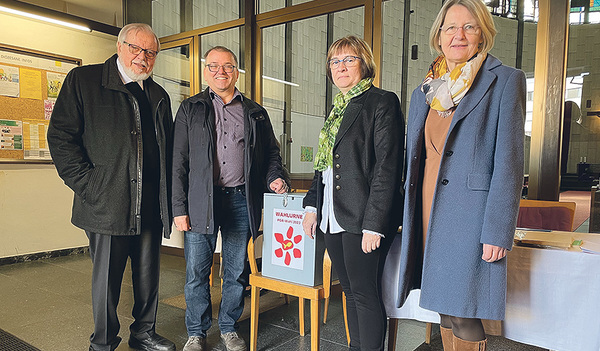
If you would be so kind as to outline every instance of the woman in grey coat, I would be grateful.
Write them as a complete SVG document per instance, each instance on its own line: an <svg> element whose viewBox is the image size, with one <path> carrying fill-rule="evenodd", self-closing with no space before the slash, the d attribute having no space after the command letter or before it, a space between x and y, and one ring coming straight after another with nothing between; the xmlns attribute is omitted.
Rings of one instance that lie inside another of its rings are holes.
<svg viewBox="0 0 600 351"><path fill-rule="evenodd" d="M506 252L512 247L523 177L523 148L526 83L523 72L506 66L487 52L492 48L496 32L492 17L481 0L447 0L441 8L430 33L430 46L440 54L431 66L422 85L413 91L407 125L407 173L405 185L405 200L399 269L398 306L402 306L411 289L421 289L420 307L440 313L443 350L485 350L486 341L481 319L503 319L505 311L506 279Z"/></svg>

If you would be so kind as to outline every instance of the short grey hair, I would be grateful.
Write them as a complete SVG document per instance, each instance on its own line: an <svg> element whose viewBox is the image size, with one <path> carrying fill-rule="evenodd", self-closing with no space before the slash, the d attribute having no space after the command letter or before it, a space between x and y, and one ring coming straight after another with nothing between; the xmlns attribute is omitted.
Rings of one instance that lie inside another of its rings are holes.
<svg viewBox="0 0 600 351"><path fill-rule="evenodd" d="M157 52L160 51L160 42L157 36L154 32L150 25L143 23L131 23L124 26L120 31L117 39L117 43L123 43L131 32L135 32L136 33L142 31L150 33L154 36L157 46Z"/></svg>
<svg viewBox="0 0 600 351"><path fill-rule="evenodd" d="M236 66L238 66L238 60L236 54L231 50L226 47L222 46L218 45L220 46L215 46L211 48L206 51L203 58L206 60L207 56L213 51L221 52L225 52L229 53L232 57Z"/></svg>

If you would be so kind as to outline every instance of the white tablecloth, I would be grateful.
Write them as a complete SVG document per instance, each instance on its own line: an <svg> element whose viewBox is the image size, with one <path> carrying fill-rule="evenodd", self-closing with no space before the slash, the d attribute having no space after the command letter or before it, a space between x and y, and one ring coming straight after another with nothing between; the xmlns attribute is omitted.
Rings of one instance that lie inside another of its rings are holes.
<svg viewBox="0 0 600 351"><path fill-rule="evenodd" d="M587 254L577 251L532 248L515 246L507 255L508 273L506 317L499 332L508 339L553 350L566 351L600 351L600 255ZM384 295L388 316L393 318L414 319L425 322L439 323L439 316L435 313L418 307L420 291L414 290L402 308L392 308L395 296ZM575 238L584 240L591 238L598 240L599 234L591 234L569 233ZM393 246L390 255L400 248ZM389 279L385 284L398 284Z"/></svg>

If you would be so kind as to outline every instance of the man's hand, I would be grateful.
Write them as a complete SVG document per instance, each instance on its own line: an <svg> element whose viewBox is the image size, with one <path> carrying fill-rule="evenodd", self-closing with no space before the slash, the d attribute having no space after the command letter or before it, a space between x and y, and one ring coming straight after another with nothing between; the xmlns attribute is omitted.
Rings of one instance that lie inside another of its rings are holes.
<svg viewBox="0 0 600 351"><path fill-rule="evenodd" d="M180 216L174 217L174 222L177 230L182 231L189 231L191 228L190 224L189 217L188 215L184 215Z"/></svg>
<svg viewBox="0 0 600 351"><path fill-rule="evenodd" d="M273 181L270 185L270 189L274 192L278 194L281 194L287 192L288 188L287 184L285 182L282 178L277 178L277 179Z"/></svg>

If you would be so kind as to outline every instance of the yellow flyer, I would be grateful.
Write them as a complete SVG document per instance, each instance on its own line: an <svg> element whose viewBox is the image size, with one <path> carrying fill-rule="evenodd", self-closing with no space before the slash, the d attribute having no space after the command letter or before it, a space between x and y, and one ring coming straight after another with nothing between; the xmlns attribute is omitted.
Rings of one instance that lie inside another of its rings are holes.
<svg viewBox="0 0 600 351"><path fill-rule="evenodd" d="M41 100L42 98L42 88L41 71L23 68L20 68L20 97Z"/></svg>

